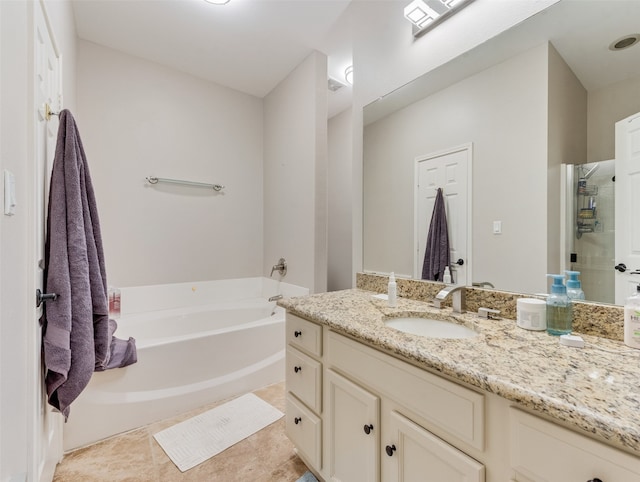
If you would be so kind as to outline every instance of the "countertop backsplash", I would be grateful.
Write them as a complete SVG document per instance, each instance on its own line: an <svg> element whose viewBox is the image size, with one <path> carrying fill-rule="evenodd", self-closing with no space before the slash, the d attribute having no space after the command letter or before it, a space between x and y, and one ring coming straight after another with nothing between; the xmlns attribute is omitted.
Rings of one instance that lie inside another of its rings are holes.
<svg viewBox="0 0 640 482"><path fill-rule="evenodd" d="M573 312L573 332L581 334L592 335L623 342L623 307L582 301L574 301ZM472 287L465 288L466 308L468 312L477 312L480 307L495 309L499 310L501 318L516 320L516 303L519 298L545 298L527 294ZM444 287L444 283L422 280L396 278L399 297L420 301L429 302L433 300L438 292ZM388 276L365 273L357 273L356 280L356 288L381 293L387 293ZM445 306L450 306L450 300L446 300Z"/></svg>

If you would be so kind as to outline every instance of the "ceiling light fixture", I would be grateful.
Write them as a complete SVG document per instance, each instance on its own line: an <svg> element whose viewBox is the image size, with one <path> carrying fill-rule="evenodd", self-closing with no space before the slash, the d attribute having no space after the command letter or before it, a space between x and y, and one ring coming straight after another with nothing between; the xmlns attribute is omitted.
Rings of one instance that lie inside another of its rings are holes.
<svg viewBox="0 0 640 482"><path fill-rule="evenodd" d="M224 5L228 3L229 3L230 0L205 0L205 2L216 5Z"/></svg>
<svg viewBox="0 0 640 482"><path fill-rule="evenodd" d="M404 10L404 15L413 25L413 34L416 38L422 36L429 30L470 4L474 0L413 0Z"/></svg>
<svg viewBox="0 0 640 482"><path fill-rule="evenodd" d="M625 49L637 44L640 40L640 34L632 34L630 35L626 35L616 40L609 45L609 49L613 51L617 51Z"/></svg>
<svg viewBox="0 0 640 482"><path fill-rule="evenodd" d="M418 28L422 28L431 23L441 15L431 8L422 0L413 0L404 10L404 16L413 24Z"/></svg>
<svg viewBox="0 0 640 482"><path fill-rule="evenodd" d="M346 82L350 85L353 85L353 66L351 65L345 69L345 78Z"/></svg>

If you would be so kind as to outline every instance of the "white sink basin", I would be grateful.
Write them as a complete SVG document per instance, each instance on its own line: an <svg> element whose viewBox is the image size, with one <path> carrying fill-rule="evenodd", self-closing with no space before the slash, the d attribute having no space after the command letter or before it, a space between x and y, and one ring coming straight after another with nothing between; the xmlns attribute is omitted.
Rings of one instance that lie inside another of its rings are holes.
<svg viewBox="0 0 640 482"><path fill-rule="evenodd" d="M401 317L399 318L393 318L385 321L386 326L400 331L416 335L432 338L461 339L472 338L478 335L476 331L466 326L451 322L426 318L416 317Z"/></svg>

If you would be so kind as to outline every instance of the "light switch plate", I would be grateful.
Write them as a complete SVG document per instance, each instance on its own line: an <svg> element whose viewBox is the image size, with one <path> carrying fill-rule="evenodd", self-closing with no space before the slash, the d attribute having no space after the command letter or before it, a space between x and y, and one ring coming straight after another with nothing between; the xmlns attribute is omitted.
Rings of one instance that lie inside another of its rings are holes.
<svg viewBox="0 0 640 482"><path fill-rule="evenodd" d="M502 232L502 225L501 221L493 221L493 234L501 234Z"/></svg>
<svg viewBox="0 0 640 482"><path fill-rule="evenodd" d="M4 170L4 214L8 216L14 215L16 210L16 204L15 179L14 174L7 170Z"/></svg>

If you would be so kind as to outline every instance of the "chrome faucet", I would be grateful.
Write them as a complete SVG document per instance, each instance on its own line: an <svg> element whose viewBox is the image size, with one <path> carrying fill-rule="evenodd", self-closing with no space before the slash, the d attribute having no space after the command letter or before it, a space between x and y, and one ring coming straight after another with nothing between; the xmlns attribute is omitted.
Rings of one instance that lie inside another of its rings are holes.
<svg viewBox="0 0 640 482"><path fill-rule="evenodd" d="M442 303L451 293L452 299L453 311L457 313L464 313L466 309L465 292L465 285L449 285L438 292L433 302L434 307L441 308Z"/></svg>
<svg viewBox="0 0 640 482"><path fill-rule="evenodd" d="M270 274L270 278L273 274L275 270L279 272L281 276L285 276L287 272L287 264L284 258L280 258L277 264L273 266Z"/></svg>
<svg viewBox="0 0 640 482"><path fill-rule="evenodd" d="M277 295L275 295L268 298L268 301L271 302L279 300L283 298L283 295L281 294Z"/></svg>

